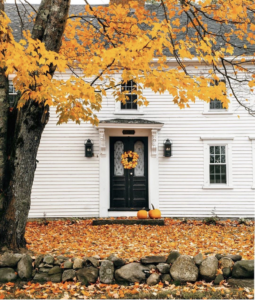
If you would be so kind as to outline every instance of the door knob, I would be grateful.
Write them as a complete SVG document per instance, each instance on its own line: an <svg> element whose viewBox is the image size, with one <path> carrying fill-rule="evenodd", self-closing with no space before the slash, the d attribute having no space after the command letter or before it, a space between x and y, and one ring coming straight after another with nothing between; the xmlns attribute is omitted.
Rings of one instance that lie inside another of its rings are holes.
<svg viewBox="0 0 255 300"><path fill-rule="evenodd" d="M131 175L133 175L132 171L130 174Z"/></svg>

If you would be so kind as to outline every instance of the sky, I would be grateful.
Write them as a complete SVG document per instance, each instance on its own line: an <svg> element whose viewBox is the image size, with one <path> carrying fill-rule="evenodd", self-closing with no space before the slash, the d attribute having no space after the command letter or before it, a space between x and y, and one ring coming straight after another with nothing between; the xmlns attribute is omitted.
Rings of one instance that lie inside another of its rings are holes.
<svg viewBox="0 0 255 300"><path fill-rule="evenodd" d="M88 0L89 3L94 5L107 4L109 3L109 0ZM81 4L81 5L85 3L84 0L71 0L71 5L77 4ZM27 0L30 2L28 3L35 4L40 4L41 0ZM6 3L13 3L16 1L14 0L6 0ZM17 4L18 3L21 1L17 0Z"/></svg>

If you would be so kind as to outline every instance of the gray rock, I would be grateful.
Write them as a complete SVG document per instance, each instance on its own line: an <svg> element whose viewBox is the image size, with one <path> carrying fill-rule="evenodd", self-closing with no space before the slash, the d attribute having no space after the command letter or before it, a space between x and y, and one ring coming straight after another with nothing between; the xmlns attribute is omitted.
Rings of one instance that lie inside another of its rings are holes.
<svg viewBox="0 0 255 300"><path fill-rule="evenodd" d="M73 263L72 262L68 260L69 261L65 261L64 264L64 269L72 269L73 267Z"/></svg>
<svg viewBox="0 0 255 300"><path fill-rule="evenodd" d="M96 255L92 257L96 259L99 260L101 259L99 255Z"/></svg>
<svg viewBox="0 0 255 300"><path fill-rule="evenodd" d="M146 277L144 271L148 271L149 273L149 268L139 263L132 263L128 264L115 271L115 279L120 282L129 282L133 283L137 282L141 282L145 281Z"/></svg>
<svg viewBox="0 0 255 300"><path fill-rule="evenodd" d="M34 268L39 268L39 267L43 260L44 256L42 255L40 255L35 259L34 264Z"/></svg>
<svg viewBox="0 0 255 300"><path fill-rule="evenodd" d="M229 267L225 268L222 269L222 270L224 278L226 278L230 277L231 273L231 268Z"/></svg>
<svg viewBox="0 0 255 300"><path fill-rule="evenodd" d="M254 260L243 260L241 261L237 261L234 265L233 269L232 270L232 277L237 278L254 278Z"/></svg>
<svg viewBox="0 0 255 300"><path fill-rule="evenodd" d="M74 261L73 265L73 269L79 269L83 268L83 260L79 258L76 258Z"/></svg>
<svg viewBox="0 0 255 300"><path fill-rule="evenodd" d="M254 279L239 279L230 278L227 282L230 286L235 287L247 287L253 289L254 289Z"/></svg>
<svg viewBox="0 0 255 300"><path fill-rule="evenodd" d="M33 281L42 283L45 282L49 281L50 279L47 274L48 273L39 273L35 274L35 275L33 279Z"/></svg>
<svg viewBox="0 0 255 300"><path fill-rule="evenodd" d="M39 268L43 268L45 264L43 263L42 262L39 266Z"/></svg>
<svg viewBox="0 0 255 300"><path fill-rule="evenodd" d="M49 281L51 281L55 283L58 283L62 281L62 273L56 273L58 274L54 274L50 276L49 277Z"/></svg>
<svg viewBox="0 0 255 300"><path fill-rule="evenodd" d="M75 277L76 273L75 270L71 269L67 269L69 270L65 270L62 275L62 280L63 282L68 281L72 281Z"/></svg>
<svg viewBox="0 0 255 300"><path fill-rule="evenodd" d="M150 271L151 270L153 269L156 270L156 265L152 264L146 264L146 267L148 267Z"/></svg>
<svg viewBox="0 0 255 300"><path fill-rule="evenodd" d="M125 261L122 259L117 257L113 254L112 254L106 259L113 262L114 263L114 267L117 268L119 268L125 265Z"/></svg>
<svg viewBox="0 0 255 300"><path fill-rule="evenodd" d="M210 256L203 260L203 261L200 266L199 270L202 277L204 279L208 281L214 280L216 276L216 274L218 267L218 259L214 256Z"/></svg>
<svg viewBox="0 0 255 300"><path fill-rule="evenodd" d="M16 280L17 279L17 275L16 275L14 270L11 268L0 268L0 281L1 283L12 282Z"/></svg>
<svg viewBox="0 0 255 300"><path fill-rule="evenodd" d="M160 274L154 273L150 275L146 282L149 286L152 286L158 284L160 281Z"/></svg>
<svg viewBox="0 0 255 300"><path fill-rule="evenodd" d="M96 259L92 257L89 257L85 258L84 262L85 266L89 267L90 266L94 266L95 268L99 267L99 261Z"/></svg>
<svg viewBox="0 0 255 300"><path fill-rule="evenodd" d="M165 274L169 273L170 271L170 265L165 263L160 263L156 266L160 273Z"/></svg>
<svg viewBox="0 0 255 300"><path fill-rule="evenodd" d="M227 257L222 257L219 261L220 264L222 268L226 268L228 267L232 268L234 264L233 260Z"/></svg>
<svg viewBox="0 0 255 300"><path fill-rule="evenodd" d="M54 263L54 265L61 266L61 262L59 260L55 260Z"/></svg>
<svg viewBox="0 0 255 300"><path fill-rule="evenodd" d="M60 255L61 256L57 256L57 260L61 263L62 263L67 260L70 259L64 256Z"/></svg>
<svg viewBox="0 0 255 300"><path fill-rule="evenodd" d="M43 260L44 263L52 265L54 262L54 257L50 255L46 255Z"/></svg>
<svg viewBox="0 0 255 300"><path fill-rule="evenodd" d="M19 276L22 280L27 280L31 278L32 276L32 259L28 254L24 254L18 263L17 267L17 271Z"/></svg>
<svg viewBox="0 0 255 300"><path fill-rule="evenodd" d="M44 264L44 267L47 268L53 268L54 265Z"/></svg>
<svg viewBox="0 0 255 300"><path fill-rule="evenodd" d="M195 256L193 257L195 258L193 258L196 265L198 266L202 263L203 259L203 257L202 253L200 253Z"/></svg>
<svg viewBox="0 0 255 300"><path fill-rule="evenodd" d="M39 273L44 273L48 274L48 273L50 270L50 268L39 268Z"/></svg>
<svg viewBox="0 0 255 300"><path fill-rule="evenodd" d="M97 281L99 273L99 270L96 268L92 266L84 268L78 270L77 273L77 277L79 281L83 283L84 281L84 284L89 283L95 283Z"/></svg>
<svg viewBox="0 0 255 300"><path fill-rule="evenodd" d="M99 274L100 282L107 284L111 284L113 282L114 278L114 266L113 262L106 260L105 260L101 262L100 271L99 269Z"/></svg>
<svg viewBox="0 0 255 300"><path fill-rule="evenodd" d="M5 252L0 258L0 267L13 267L15 268L22 257L22 254L14 254L9 252Z"/></svg>
<svg viewBox="0 0 255 300"><path fill-rule="evenodd" d="M162 274L161 277L162 284L163 282L165 285L166 281L168 283L170 283L170 282L172 279L170 275L171 274Z"/></svg>
<svg viewBox="0 0 255 300"><path fill-rule="evenodd" d="M171 268L170 269L170 273L174 280L184 282L191 281L189 282L194 282L197 280L198 276L198 268L195 264L194 260L190 257L187 255L180 255L174 262Z"/></svg>
<svg viewBox="0 0 255 300"><path fill-rule="evenodd" d="M240 255L232 255L230 254L225 256L233 260L234 262L242 260L242 256Z"/></svg>
<svg viewBox="0 0 255 300"><path fill-rule="evenodd" d="M223 282L224 278L222 274L219 274L219 276L218 274L214 280L214 284L216 285L219 285L222 280Z"/></svg>
<svg viewBox="0 0 255 300"><path fill-rule="evenodd" d="M32 278L35 276L36 272L36 270L34 268L32 271Z"/></svg>
<svg viewBox="0 0 255 300"><path fill-rule="evenodd" d="M173 264L176 259L181 255L178 251L174 250L172 251L171 251L166 261L167 264Z"/></svg>
<svg viewBox="0 0 255 300"><path fill-rule="evenodd" d="M215 257L219 260L225 255L220 254L216 254Z"/></svg>
<svg viewBox="0 0 255 300"><path fill-rule="evenodd" d="M142 260L140 260L142 264L151 264L160 263L164 263L166 262L166 258L163 256L146 256L142 258L140 259Z"/></svg>
<svg viewBox="0 0 255 300"><path fill-rule="evenodd" d="M53 268L49 270L48 275L52 275L60 273L62 273L62 269L58 266L54 266Z"/></svg>

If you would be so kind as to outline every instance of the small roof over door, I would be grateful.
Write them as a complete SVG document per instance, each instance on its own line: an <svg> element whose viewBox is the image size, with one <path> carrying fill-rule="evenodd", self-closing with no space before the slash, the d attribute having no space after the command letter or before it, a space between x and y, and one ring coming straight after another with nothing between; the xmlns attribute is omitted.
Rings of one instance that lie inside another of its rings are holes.
<svg viewBox="0 0 255 300"><path fill-rule="evenodd" d="M164 123L153 121L142 119L111 119L107 120L103 120L99 122L98 128L132 128L151 129L156 129L160 130L163 127Z"/></svg>

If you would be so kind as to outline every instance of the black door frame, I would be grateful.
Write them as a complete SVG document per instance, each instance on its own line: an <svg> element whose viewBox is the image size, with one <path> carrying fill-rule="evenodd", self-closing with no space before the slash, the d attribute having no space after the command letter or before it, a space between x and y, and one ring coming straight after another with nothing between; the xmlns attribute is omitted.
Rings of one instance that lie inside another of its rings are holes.
<svg viewBox="0 0 255 300"><path fill-rule="evenodd" d="M131 144L134 145L136 141L142 141L144 144L144 156L145 162L144 167L146 186L146 191L147 205L144 206L148 211L149 201L149 175L148 173L149 169L148 136L114 136L109 138L109 150L110 148L109 162L110 166L109 170L110 176L110 207L107 211L138 211L144 207L132 207L132 201L134 201L133 196L133 191L131 187L134 187L134 183L133 180L134 176L130 175L131 171L134 175L134 169L129 170L124 168L125 180L125 185L128 186L127 191L128 193L126 201L127 207L113 207L113 192L112 187L113 183L114 165L114 143L117 141L123 141L124 145L124 151L132 150L133 152L133 147L130 147ZM129 138L131 140L128 142Z"/></svg>

